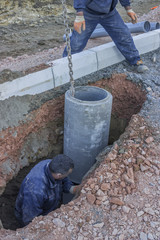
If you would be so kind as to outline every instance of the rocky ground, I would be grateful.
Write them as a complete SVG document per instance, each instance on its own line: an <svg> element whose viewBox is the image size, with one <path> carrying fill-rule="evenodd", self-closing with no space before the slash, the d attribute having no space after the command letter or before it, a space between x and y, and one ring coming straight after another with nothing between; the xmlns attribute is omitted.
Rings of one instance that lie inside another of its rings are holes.
<svg viewBox="0 0 160 240"><path fill-rule="evenodd" d="M99 165L85 180L79 197L75 200L44 217L41 216L34 219L30 225L22 229L18 229L16 232L7 231L2 229L0 235L0 239L6 240L33 239L53 239L57 240L70 239L86 240L91 239L98 240L117 240L144 240L151 239L160 240L160 223L159 219L160 211L160 158L160 145L157 140L158 130L150 127L143 117L134 114L131 120L129 126L119 140L115 142L110 152L107 155L108 148L98 157Z"/></svg>
<svg viewBox="0 0 160 240"><path fill-rule="evenodd" d="M149 73L140 75L135 73L125 62L106 70L109 71L127 74L128 79L143 87L147 93L147 99L142 109L139 114L133 116L126 130L119 140L115 142L113 146L109 146L98 156L96 165L82 183L82 188L78 198L68 204L63 206L45 217L40 216L34 219L27 227L15 231L5 230L1 225L0 235L0 239L7 240L36 240L41 239L47 240L51 239L58 240L114 240L160 240L160 223L159 219L160 213L160 114L159 110L160 102L160 78L159 74L160 62L160 49L155 52L143 55L143 59L150 68ZM46 67L46 62L60 57L63 50L64 44L61 40L54 47L52 40L47 41L52 45L48 45L45 51L46 40L32 45L37 47L31 48L31 38L29 41L28 48L24 47L24 53L21 47L17 50L13 50L15 45L20 42L13 42L13 46L9 40L9 36L6 32L7 39L3 39L2 52L2 58L0 62L0 82L7 81L27 73ZM143 20L160 21L160 7L146 15L140 16L139 21ZM107 40L107 38L90 41L88 47L97 45ZM15 24L17 34L21 33ZM153 54L156 56L156 62L153 61ZM9 31L4 25L2 30ZM5 51L5 41L8 44ZM19 34L16 38L19 39ZM38 53L37 49L41 50ZM33 54L35 48L35 53Z"/></svg>

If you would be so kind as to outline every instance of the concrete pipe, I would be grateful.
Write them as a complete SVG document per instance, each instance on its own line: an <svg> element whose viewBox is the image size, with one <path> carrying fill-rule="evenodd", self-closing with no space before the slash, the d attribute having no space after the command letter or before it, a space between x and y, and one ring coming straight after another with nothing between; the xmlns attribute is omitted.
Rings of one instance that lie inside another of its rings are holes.
<svg viewBox="0 0 160 240"><path fill-rule="evenodd" d="M95 162L96 157L104 147L108 145L109 132L110 126L111 113L112 103L112 95L105 90L97 87L87 86L75 87L75 96L73 97L70 92L70 90L67 91L65 95L65 103L64 126L64 154L68 156L74 160L75 167L69 178L75 183L80 183L84 175L85 175Z"/></svg>
<svg viewBox="0 0 160 240"><path fill-rule="evenodd" d="M157 22L150 22L151 27L151 31L154 30L159 29L160 28L160 24Z"/></svg>

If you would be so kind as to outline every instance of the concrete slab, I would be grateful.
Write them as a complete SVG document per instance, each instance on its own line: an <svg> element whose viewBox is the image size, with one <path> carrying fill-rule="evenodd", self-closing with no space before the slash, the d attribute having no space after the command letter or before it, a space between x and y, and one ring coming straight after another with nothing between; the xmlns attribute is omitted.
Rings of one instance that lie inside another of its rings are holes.
<svg viewBox="0 0 160 240"><path fill-rule="evenodd" d="M159 34L159 48L160 46L160 29L158 29L156 30L153 31Z"/></svg>
<svg viewBox="0 0 160 240"><path fill-rule="evenodd" d="M124 60L124 58L117 48L113 42L110 42L91 49L89 50L95 52L97 54L97 58L98 70L99 70L112 65L120 62Z"/></svg>
<svg viewBox="0 0 160 240"><path fill-rule="evenodd" d="M95 52L87 50L80 53L72 55L73 67L73 76L74 80L75 80L82 77L97 71L97 61L96 54ZM55 82L55 87L68 83L70 80L68 64L68 60L67 57L66 57L54 61L50 63L53 67L52 66Z"/></svg>
<svg viewBox="0 0 160 240"><path fill-rule="evenodd" d="M160 30L156 30L136 36L133 37L134 41L135 44L140 53L141 54L142 54L158 49L160 46L160 33L158 31Z"/></svg>
<svg viewBox="0 0 160 240"><path fill-rule="evenodd" d="M10 82L5 82L7 83L0 84L0 100L3 100L12 96L20 96L28 94L33 95L46 91L53 88L53 77L52 73L51 68L47 68L47 69L37 72L30 74L20 78L14 80Z"/></svg>

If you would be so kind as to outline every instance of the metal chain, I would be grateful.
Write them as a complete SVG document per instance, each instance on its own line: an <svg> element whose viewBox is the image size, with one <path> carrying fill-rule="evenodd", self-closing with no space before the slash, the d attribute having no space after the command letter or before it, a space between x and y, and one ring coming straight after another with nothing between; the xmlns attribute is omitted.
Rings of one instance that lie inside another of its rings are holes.
<svg viewBox="0 0 160 240"><path fill-rule="evenodd" d="M70 38L69 33L70 35L70 30L68 24L67 15L66 0L61 0L63 9L63 16L65 29L66 41L68 56L67 55L68 59L68 66L69 68L70 82L71 85L70 90L73 97L75 92L74 86L73 71L72 57L71 53Z"/></svg>

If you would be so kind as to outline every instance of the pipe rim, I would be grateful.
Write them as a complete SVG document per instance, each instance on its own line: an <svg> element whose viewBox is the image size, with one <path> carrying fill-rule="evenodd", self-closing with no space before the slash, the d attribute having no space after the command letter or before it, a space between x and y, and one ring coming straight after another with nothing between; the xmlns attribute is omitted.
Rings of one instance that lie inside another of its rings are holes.
<svg viewBox="0 0 160 240"><path fill-rule="evenodd" d="M156 29L160 29L160 23L158 21L156 24Z"/></svg>
<svg viewBox="0 0 160 240"><path fill-rule="evenodd" d="M147 32L149 32L151 28L151 25L149 21L145 21L144 24L144 30Z"/></svg>
<svg viewBox="0 0 160 240"><path fill-rule="evenodd" d="M98 91L96 92L100 92L104 94L106 96L100 100L95 100L97 101L93 100L94 101L83 100L79 99L74 96L74 98L71 94L71 92L69 89L66 93L66 97L70 98L72 101L80 104L89 104L89 105L93 104L95 105L103 103L101 102L106 102L106 100L112 97L111 93L110 93L107 91L105 89L93 86L77 86L79 87L75 87L75 93L78 90L82 89L82 90L87 88L88 89L92 90L93 89Z"/></svg>

